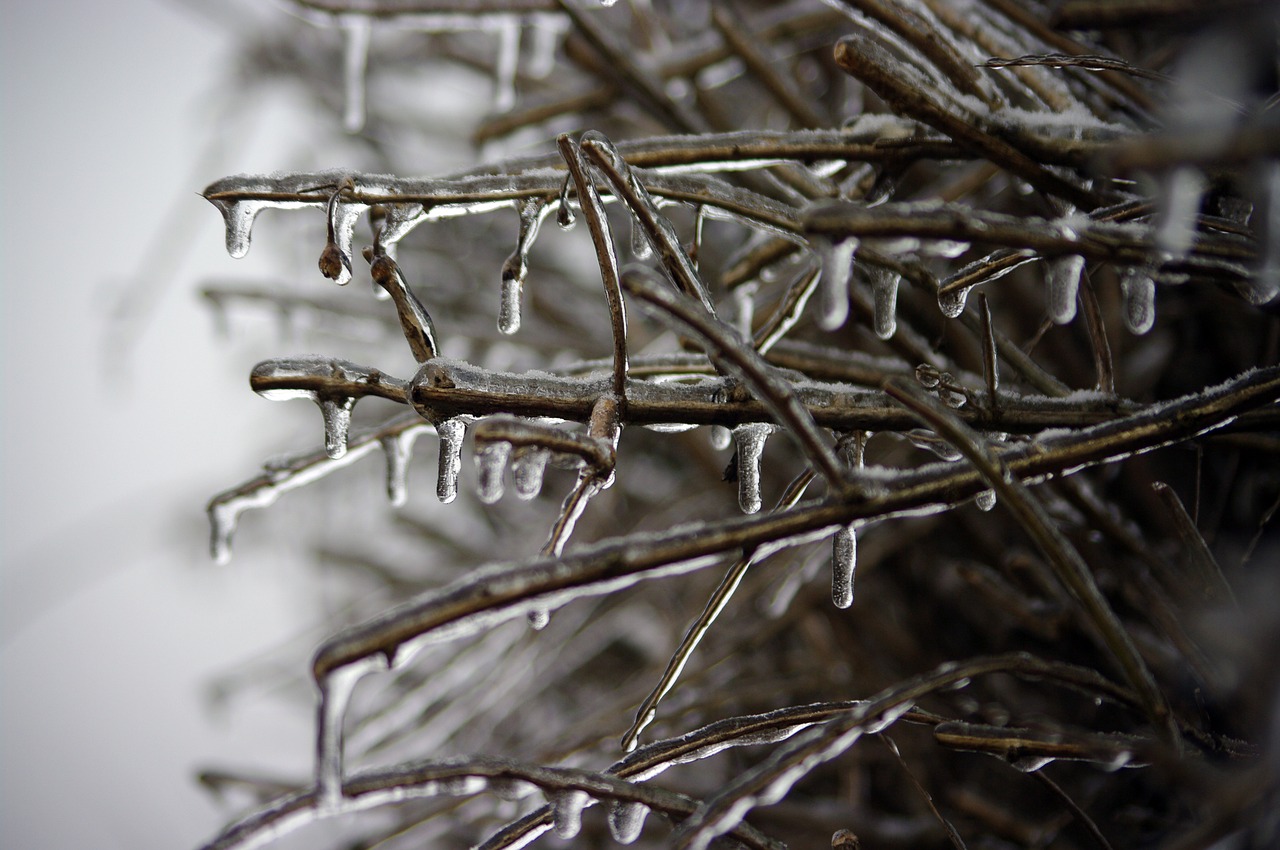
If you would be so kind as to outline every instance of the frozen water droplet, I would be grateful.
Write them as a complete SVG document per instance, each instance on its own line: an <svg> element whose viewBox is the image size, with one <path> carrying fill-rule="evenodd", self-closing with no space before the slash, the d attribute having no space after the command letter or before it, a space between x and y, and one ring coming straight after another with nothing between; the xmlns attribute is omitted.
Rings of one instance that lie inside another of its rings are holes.
<svg viewBox="0 0 1280 850"><path fill-rule="evenodd" d="M227 202L215 202L223 214L226 229L225 240L226 248L230 256L237 259L246 256L250 246L253 225L259 213L265 208L271 205L267 202L252 200L239 200Z"/></svg>
<svg viewBox="0 0 1280 850"><path fill-rule="evenodd" d="M922 387L929 389L935 388L940 384L942 377L942 373L935 367L926 363L922 363L915 368L915 377Z"/></svg>
<svg viewBox="0 0 1280 850"><path fill-rule="evenodd" d="M611 834L616 841L624 845L634 843L641 834L649 809L642 803L631 801L616 801L610 805L607 817L608 826Z"/></svg>
<svg viewBox="0 0 1280 850"><path fill-rule="evenodd" d="M710 442L713 448L717 450L724 450L730 447L732 443L732 432L726 427L719 425L712 425L710 428Z"/></svg>
<svg viewBox="0 0 1280 850"><path fill-rule="evenodd" d="M896 331L896 304L901 277L892 270L876 268L871 272L874 304L874 330L878 337L886 340L892 337Z"/></svg>
<svg viewBox="0 0 1280 850"><path fill-rule="evenodd" d="M524 199L516 205L519 216L519 230L515 249L504 263L502 270L502 293L498 324L499 330L505 334L514 334L520 326L520 299L523 286L527 277L529 254L550 207L544 198Z"/></svg>
<svg viewBox="0 0 1280 850"><path fill-rule="evenodd" d="M964 406L967 402L967 396L963 389L955 385L944 384L938 388L938 396L941 401L949 407L956 409Z"/></svg>
<svg viewBox="0 0 1280 850"><path fill-rule="evenodd" d="M368 205L337 201L331 205L330 239L321 255L319 266L323 274L340 285L346 285L352 278L351 260L355 226L360 216L368 209Z"/></svg>
<svg viewBox="0 0 1280 850"><path fill-rule="evenodd" d="M434 424L439 440L439 450L437 496L442 503L450 503L456 498L458 490L458 482L461 466L461 455L465 431L465 422L461 417L447 419Z"/></svg>
<svg viewBox="0 0 1280 850"><path fill-rule="evenodd" d="M495 113L507 112L514 106L516 98L515 90L522 26L520 20L512 18L505 21L498 29L498 53L494 64L495 86L493 109Z"/></svg>
<svg viewBox="0 0 1280 850"><path fill-rule="evenodd" d="M972 287L964 287L945 292L939 292L938 301L940 311L948 318L957 318L963 313L967 302L967 298Z"/></svg>
<svg viewBox="0 0 1280 850"><path fill-rule="evenodd" d="M1035 756L1025 756L1012 759L1010 763L1016 769L1025 773L1032 773L1040 770L1055 760L1051 757Z"/></svg>
<svg viewBox="0 0 1280 850"><path fill-rule="evenodd" d="M1046 282L1048 290L1048 308L1050 316L1055 323L1060 325L1069 323L1075 317L1077 297L1086 259L1079 255L1065 255L1048 261L1046 272Z"/></svg>
<svg viewBox="0 0 1280 850"><path fill-rule="evenodd" d="M735 428L733 434L737 449L737 471L739 487L739 499L740 509L745 513L749 514L758 512L762 505L760 472L762 453L768 436L772 429L769 425L754 423Z"/></svg>
<svg viewBox="0 0 1280 850"><path fill-rule="evenodd" d="M347 439L352 411L357 400L352 397L337 398L317 397L317 403L321 410L324 422L326 454L331 458L337 459L345 455L347 448Z"/></svg>
<svg viewBox="0 0 1280 850"><path fill-rule="evenodd" d="M483 446L477 451L476 458L478 474L478 493L482 503L491 504L501 499L504 491L504 476L511 449L511 444L503 441L497 441Z"/></svg>
<svg viewBox="0 0 1280 850"><path fill-rule="evenodd" d="M836 607L843 609L849 608L853 602L857 544L854 526L848 525L838 529L833 539L832 573L832 599Z"/></svg>
<svg viewBox="0 0 1280 850"><path fill-rule="evenodd" d="M528 622L531 628L536 631L541 631L549 624L550 618L550 612L546 609L539 608L529 611L527 615Z"/></svg>
<svg viewBox="0 0 1280 850"><path fill-rule="evenodd" d="M921 429L913 429L904 435L915 447L929 451L945 461L952 462L960 460L963 455L952 444L941 438L933 431Z"/></svg>
<svg viewBox="0 0 1280 850"><path fill-rule="evenodd" d="M1187 255L1194 243L1198 216L1207 183L1200 169L1190 166L1180 166L1169 171L1160 188L1156 221L1155 243L1157 250L1171 259L1181 259Z"/></svg>
<svg viewBox="0 0 1280 850"><path fill-rule="evenodd" d="M641 261L647 260L652 256L653 250L648 237L637 220L633 215L631 223L630 239L632 258Z"/></svg>
<svg viewBox="0 0 1280 850"><path fill-rule="evenodd" d="M1126 327L1130 332L1139 335L1145 334L1153 327L1155 319L1155 283L1150 273L1143 269L1132 267L1125 269L1121 275L1121 289L1123 300L1123 316Z"/></svg>
<svg viewBox="0 0 1280 850"><path fill-rule="evenodd" d="M575 790L557 791L551 798L553 829L558 837L565 839L572 839L578 834L581 828L581 818L582 812L591 799L585 791Z"/></svg>
<svg viewBox="0 0 1280 850"><path fill-rule="evenodd" d="M344 36L344 53L343 72L345 103L343 123L346 132L355 133L363 128L366 118L365 95L365 79L371 31L371 21L367 15L352 15L343 17L342 24Z"/></svg>
<svg viewBox="0 0 1280 850"><path fill-rule="evenodd" d="M976 494L975 503L979 510L986 512L991 511L995 506L997 499L994 489L988 489Z"/></svg>
<svg viewBox="0 0 1280 850"><path fill-rule="evenodd" d="M859 243L857 239L846 238L834 241L825 239L818 240L818 247L821 258L822 268L819 284L820 296L818 323L823 330L832 331L842 327L848 317L848 289L853 260Z"/></svg>
<svg viewBox="0 0 1280 850"><path fill-rule="evenodd" d="M517 497L522 500L534 499L540 492L544 473L550 454L544 450L533 449L517 452L511 461L511 469L513 488Z"/></svg>
<svg viewBox="0 0 1280 850"><path fill-rule="evenodd" d="M576 222L576 215L573 210L571 201L574 185L570 174L563 182L558 196L557 209L557 223L560 229L567 231L573 228Z"/></svg>

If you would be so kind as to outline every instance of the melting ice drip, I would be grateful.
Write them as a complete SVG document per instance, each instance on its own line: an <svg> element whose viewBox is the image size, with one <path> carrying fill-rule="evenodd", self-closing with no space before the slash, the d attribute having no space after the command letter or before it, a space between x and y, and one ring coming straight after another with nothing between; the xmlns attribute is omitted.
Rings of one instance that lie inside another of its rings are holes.
<svg viewBox="0 0 1280 850"><path fill-rule="evenodd" d="M552 209L546 198L537 197L523 200L516 204L520 222L516 248L504 263L502 270L502 289L497 328L504 334L510 335L517 332L521 323L521 295L528 272L529 254L538 235L543 221ZM567 202L562 201L559 208L563 211L569 208Z"/></svg>

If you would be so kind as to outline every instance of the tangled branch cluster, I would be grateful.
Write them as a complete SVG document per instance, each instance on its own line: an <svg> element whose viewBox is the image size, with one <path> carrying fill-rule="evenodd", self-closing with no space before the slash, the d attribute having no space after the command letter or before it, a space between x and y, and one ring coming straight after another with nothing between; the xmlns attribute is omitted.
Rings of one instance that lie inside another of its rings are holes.
<svg viewBox="0 0 1280 850"><path fill-rule="evenodd" d="M404 137L431 133L430 121L364 92L366 74L408 74L427 60L473 67L495 41L493 113L473 133L480 145L532 139L540 151L438 178L391 177L371 169L227 177L204 190L225 217L228 252L242 257L261 210L316 208L327 221L318 269L339 285L361 276L356 226L368 221L367 272L416 365L411 377L325 355L267 360L252 371L251 386L265 398L309 398L323 413L324 449L279 463L210 502L214 556L225 560L239 516L382 448L391 503L412 511L406 483L414 442L430 433L438 446L437 497L464 518L416 530L417 563L386 565L373 550L355 558L381 588L380 606L322 641L311 665L319 697L315 778L299 789L241 778L270 800L212 840L208 848L255 846L298 824L378 807L396 816L371 822L363 845L480 842L483 848L520 847L548 831L587 845L744 846L1205 846L1240 830L1259 846L1275 839L1276 773L1267 745L1277 619L1250 599L1275 587L1267 522L1276 509L1280 243L1274 16L1267 4L1236 2L1215 30L1185 2L1114 3L917 0L589 4L546 0L290 0L307 24L341 31L345 126L386 166ZM348 315L368 309L347 299L276 298L281 309ZM353 428L355 403L371 395L409 410ZM466 452L475 455L477 506L460 486ZM515 246L493 220L502 209L516 212ZM549 529L538 552L516 520ZM255 293L225 288L208 293L220 305ZM550 214L568 234L541 234Z"/></svg>

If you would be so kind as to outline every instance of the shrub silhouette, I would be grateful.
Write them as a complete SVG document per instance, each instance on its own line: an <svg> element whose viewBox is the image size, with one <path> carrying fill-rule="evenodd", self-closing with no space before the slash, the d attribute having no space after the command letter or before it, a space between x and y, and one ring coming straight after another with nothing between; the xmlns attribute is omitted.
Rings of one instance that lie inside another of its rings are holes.
<svg viewBox="0 0 1280 850"><path fill-rule="evenodd" d="M246 51L252 69L296 76L338 112L367 168L227 177L204 190L226 219L228 252L243 256L262 209L317 208L327 223L314 239L320 273L340 284L368 278L388 303L373 305L365 292L272 295L229 285L207 291L217 304L258 297L313 317L380 321L389 345L369 363L316 354L266 360L250 376L259 395L313 400L323 414L324 448L279 462L210 502L215 557L226 559L238 516L382 449L388 495L403 519L328 557L349 567L352 599L376 587L317 648L311 669L319 693L316 776L302 788L209 772L209 784L249 783L263 804L209 842L216 848L255 844L301 823L376 808L357 845L518 847L548 831L577 845L746 846L1207 846L1235 832L1246 847L1275 841L1275 767L1264 751L1271 726L1276 619L1262 600L1274 586L1268 523L1276 509L1277 269L1274 14L1266 3L1235 3L1216 18L1185 2L954 3L941 0L694 4L690 3L290 1L304 24ZM447 65L493 75L493 107L471 130L485 163L444 176L416 177L399 152L422 152L448 130L431 111ZM414 445L435 443L438 510L406 486ZM365 396L399 405L396 415L352 421ZM340 56L310 28L341 34Z"/></svg>

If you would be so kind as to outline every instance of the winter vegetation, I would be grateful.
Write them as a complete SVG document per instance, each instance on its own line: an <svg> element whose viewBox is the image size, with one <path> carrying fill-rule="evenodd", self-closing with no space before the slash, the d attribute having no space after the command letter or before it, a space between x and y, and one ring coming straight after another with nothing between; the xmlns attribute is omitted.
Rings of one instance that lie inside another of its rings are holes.
<svg viewBox="0 0 1280 850"><path fill-rule="evenodd" d="M1280 161L1276 9L1266 2L930 0L625 0L286 0L279 21L243 44L243 84L286 78L332 129L315 147L344 157L316 171L228 176L203 190L225 220L229 254L274 250L302 252L298 284L219 282L204 293L225 314L277 310L318 355L285 353L254 368L249 385L265 399L305 399L320 408L312 442L211 499L213 557L229 560L237 525L249 522L313 549L341 613L304 670L317 743L314 775L289 778L210 770L201 779L245 809L207 848L258 847L302 827L312 846L512 848L526 846L977 848L1263 847L1277 842L1277 577L1280 431ZM387 502L364 527L328 528L307 498L367 502L369 476L383 477ZM463 150L474 165L441 170L442 152ZM263 507L293 503L288 523Z"/></svg>

